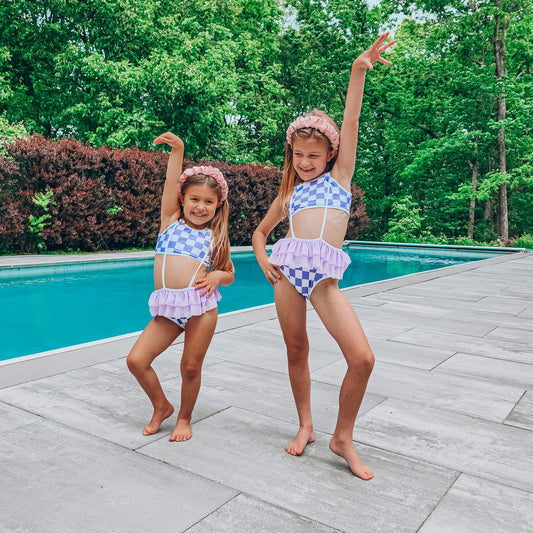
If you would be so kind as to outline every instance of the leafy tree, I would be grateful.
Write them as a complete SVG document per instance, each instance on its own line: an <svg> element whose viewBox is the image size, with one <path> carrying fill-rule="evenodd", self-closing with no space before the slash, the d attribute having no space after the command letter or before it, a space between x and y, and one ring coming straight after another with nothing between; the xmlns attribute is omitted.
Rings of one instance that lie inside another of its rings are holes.
<svg viewBox="0 0 533 533"><path fill-rule="evenodd" d="M409 108L401 113L420 110L425 122L416 121L424 132L412 154L413 161L402 172L402 181L412 182L418 191L417 200L427 196L428 203L422 202L427 224L433 231L439 227L447 234L466 231L469 236L474 236L474 216L486 219L487 224L480 224L480 231L492 229L504 240L508 235L506 228L507 191L510 195L509 204L514 203L513 192L523 193L531 187L530 159L531 147L531 107L524 96L531 87L531 47L526 44L531 41L531 0L503 3L485 1L444 3L422 0L414 6L431 14L431 18L421 22L404 21L398 36L400 43L409 42L414 44L399 62L400 69L410 67L416 57L416 77L403 86L402 95L421 96L433 105L430 110L414 98L408 98ZM498 35L506 40L508 74L496 70ZM431 175L441 184L441 190L433 180L431 189L420 185ZM514 215L511 219L511 234L517 234ZM393 9L409 9L396 2ZM468 224L459 222L468 212ZM506 36L502 35L501 24L508 28ZM481 213L477 206L480 201L484 204Z"/></svg>
<svg viewBox="0 0 533 533"><path fill-rule="evenodd" d="M269 145L273 131L281 87L277 79L277 41L279 8L276 0L213 0L191 1L126 0L81 2L14 0L0 4L0 51L10 49L9 59L5 58L0 71L0 88L4 78L13 93L9 101L0 101L0 109L12 123L24 120L29 130L53 137L69 136L98 145L107 144L120 147L136 145L147 148L162 129L173 129L180 132L191 156L226 158L228 149L232 146L232 159L242 158L251 142L252 152L260 151L258 146Z"/></svg>
<svg viewBox="0 0 533 533"><path fill-rule="evenodd" d="M385 241L394 242L410 242L419 235L422 227L422 218L420 214L420 207L409 195L392 204L392 215L388 222L389 229L384 238Z"/></svg>

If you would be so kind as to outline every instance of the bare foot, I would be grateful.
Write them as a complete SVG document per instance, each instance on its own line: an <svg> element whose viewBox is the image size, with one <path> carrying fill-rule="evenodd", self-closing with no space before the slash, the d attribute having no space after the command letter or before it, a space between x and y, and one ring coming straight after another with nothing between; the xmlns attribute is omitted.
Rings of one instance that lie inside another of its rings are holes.
<svg viewBox="0 0 533 533"><path fill-rule="evenodd" d="M373 479L374 475L372 470L363 463L358 456L354 448L353 443L351 440L347 442L343 442L338 439L334 435L330 441L329 446L332 452L346 460L353 474L365 480Z"/></svg>
<svg viewBox="0 0 533 533"><path fill-rule="evenodd" d="M297 455L297 456L302 454L307 444L314 442L315 438L315 432L311 429L300 428L296 436L285 448L286 452L292 455Z"/></svg>
<svg viewBox="0 0 533 533"><path fill-rule="evenodd" d="M170 441L176 442L180 442L189 440L192 436L192 432L190 420L180 419L178 418L176 426L169 438Z"/></svg>
<svg viewBox="0 0 533 533"><path fill-rule="evenodd" d="M173 414L174 410L173 406L169 403L163 408L159 409L155 409L151 420L145 427L143 431L144 436L151 435L157 433L162 422L167 418Z"/></svg>

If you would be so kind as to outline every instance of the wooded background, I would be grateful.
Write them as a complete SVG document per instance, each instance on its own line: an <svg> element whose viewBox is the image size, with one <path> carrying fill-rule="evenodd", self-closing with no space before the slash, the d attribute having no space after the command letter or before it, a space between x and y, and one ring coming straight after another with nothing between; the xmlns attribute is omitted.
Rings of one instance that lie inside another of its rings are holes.
<svg viewBox="0 0 533 533"><path fill-rule="evenodd" d="M351 63L383 30L391 30L397 43L387 55L393 66L378 65L367 77L354 182L363 190L369 224L359 235L360 239L428 242L533 244L533 104L533 0L454 1L447 4L438 0L385 0L376 6L357 0L289 1L259 0L96 0L75 2L66 0L1 0L0 5L0 137L6 142L36 133L53 140L72 138L96 147L153 149L152 139L168 129L182 136L189 159L281 166L286 127L299 114L315 107L327 111L340 125ZM0 174L0 195L14 194ZM38 196L33 217L45 216ZM6 215L4 200L0 203L0 217ZM31 191L31 195L47 194L47 189Z"/></svg>

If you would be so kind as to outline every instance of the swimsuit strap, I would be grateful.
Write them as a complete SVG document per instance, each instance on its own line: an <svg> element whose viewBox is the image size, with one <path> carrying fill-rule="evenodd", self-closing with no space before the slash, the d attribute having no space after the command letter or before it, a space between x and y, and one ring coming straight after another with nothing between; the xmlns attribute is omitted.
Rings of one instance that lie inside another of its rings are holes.
<svg viewBox="0 0 533 533"><path fill-rule="evenodd" d="M290 232L293 237L295 237L294 231L293 228L293 224L292 222L293 216L290 210L290 205L289 207L289 218Z"/></svg>
<svg viewBox="0 0 533 533"><path fill-rule="evenodd" d="M319 237L320 240L323 240L323 235L326 223L328 206L328 201L330 198L328 198L328 193L330 197L332 197L332 185L330 180L328 180L329 186L328 192L326 195L325 200L325 204L323 218L322 225Z"/></svg>
<svg viewBox="0 0 533 533"><path fill-rule="evenodd" d="M192 288L192 286L197 275L203 263L207 257L210 251L211 246L209 246L202 259L201 259L197 268L191 279L187 288Z"/></svg>
<svg viewBox="0 0 533 533"><path fill-rule="evenodd" d="M165 280L165 266L167 254L167 253L166 249L165 252L163 254L163 259L161 275L162 277L162 288L165 289L166 289Z"/></svg>

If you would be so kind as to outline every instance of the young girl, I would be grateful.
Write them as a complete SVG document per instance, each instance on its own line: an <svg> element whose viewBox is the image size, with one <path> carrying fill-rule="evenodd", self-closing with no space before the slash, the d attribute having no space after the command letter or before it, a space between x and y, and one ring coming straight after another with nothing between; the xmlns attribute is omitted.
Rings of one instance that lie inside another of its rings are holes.
<svg viewBox="0 0 533 533"><path fill-rule="evenodd" d="M365 479L373 478L373 472L360 460L353 446L353 433L355 421L374 362L374 357L358 319L350 304L337 285L351 260L342 248L350 211L351 199L350 187L355 165L358 124L367 69L372 70L375 61L390 65L381 55L394 41L384 44L388 32L379 37L371 47L354 61L348 88L343 123L340 133L332 119L323 112L315 111L297 118L288 128L283 175L279 193L266 215L254 233L252 242L257 259L268 281L273 285L277 312L287 350L289 377L297 409L300 425L297 435L285 448L291 455L300 455L307 444L315 440L310 405L310 376L308 364L309 345L306 330L306 306L309 299L326 328L337 342L346 360L348 368L341 387L337 423L329 446L334 453L344 458L355 475ZM276 243L269 258L265 249L268 234L288 215L290 224L288 236Z"/></svg>
<svg viewBox="0 0 533 533"><path fill-rule="evenodd" d="M230 257L230 247L227 230L229 209L227 200L228 186L219 169L207 166L193 167L182 172L184 146L182 140L172 133L164 133L155 139L154 144L166 143L172 147L169 159L161 206L161 227L155 251L154 272L155 290L148 301L153 318L142 333L127 357L128 367L148 396L154 408L152 419L144 428L143 435L155 434L164 420L173 414L174 408L165 396L158 378L151 365L154 359L171 345L180 334L185 331L185 338L180 367L182 379L181 403L175 428L170 436L170 441L184 441L191 438L191 416L200 389L202 364L215 329L217 318L217 301L221 299L217 286L232 284L235 272Z"/></svg>

